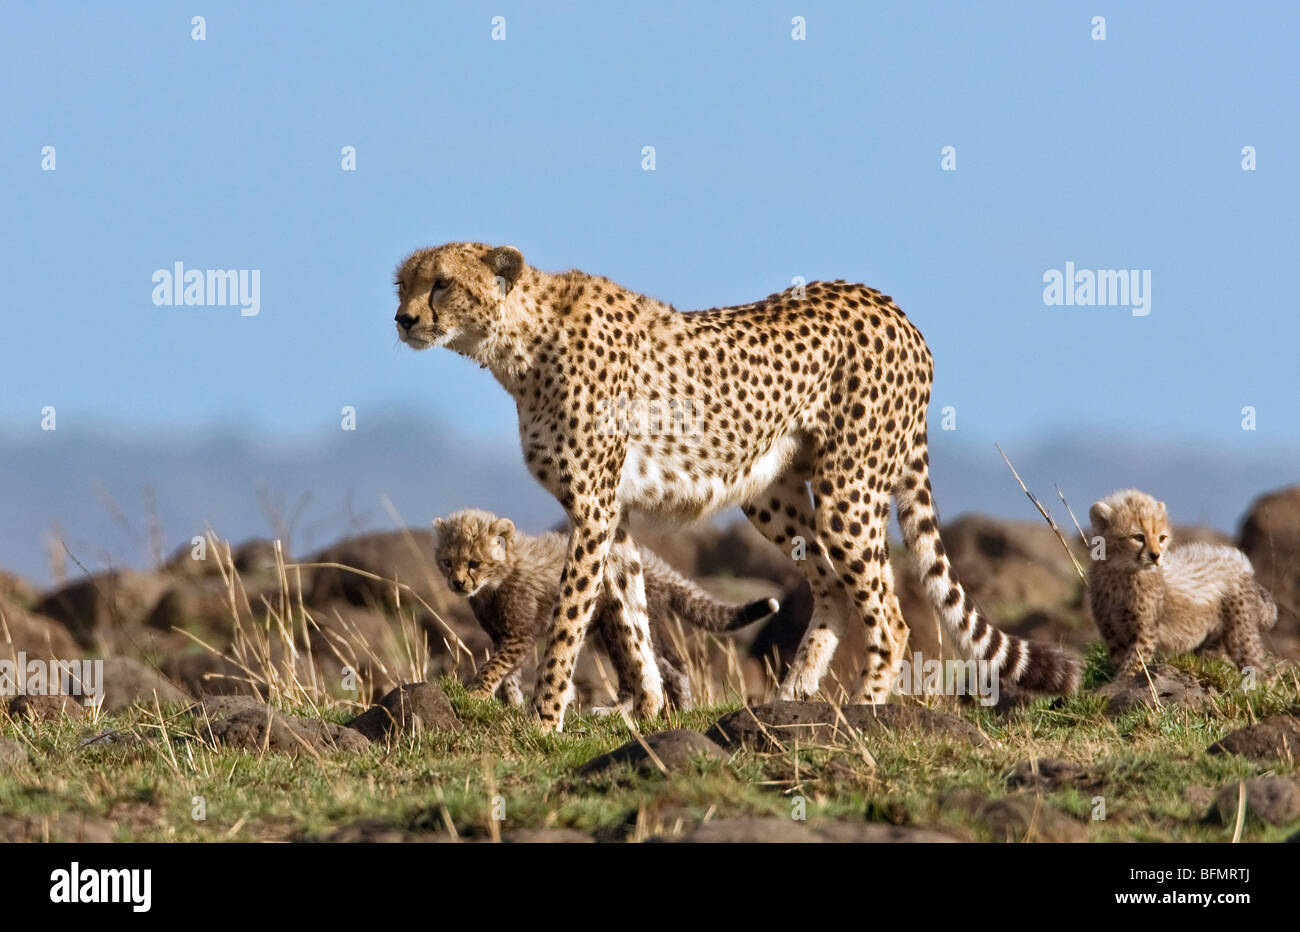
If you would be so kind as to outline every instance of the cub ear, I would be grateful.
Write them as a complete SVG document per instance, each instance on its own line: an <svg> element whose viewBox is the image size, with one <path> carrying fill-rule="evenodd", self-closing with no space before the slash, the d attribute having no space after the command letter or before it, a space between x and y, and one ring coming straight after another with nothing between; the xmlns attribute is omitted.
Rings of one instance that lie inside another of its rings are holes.
<svg viewBox="0 0 1300 932"><path fill-rule="evenodd" d="M510 542L513 538L515 531L515 527L512 521L508 518L497 518L492 524L490 528L490 533L494 536L502 539L504 544Z"/></svg>
<svg viewBox="0 0 1300 932"><path fill-rule="evenodd" d="M436 518L433 522L434 531L436 535L441 536L446 532L448 526L445 520L441 518Z"/></svg>
<svg viewBox="0 0 1300 932"><path fill-rule="evenodd" d="M484 257L484 261L492 271L494 275L503 280L507 291L513 287L522 273L525 263L521 252L513 246L505 245L493 249Z"/></svg>
<svg viewBox="0 0 1300 932"><path fill-rule="evenodd" d="M1114 513L1112 506L1104 501L1098 501L1092 505L1089 513L1091 522L1094 530L1099 531L1104 529L1109 523Z"/></svg>

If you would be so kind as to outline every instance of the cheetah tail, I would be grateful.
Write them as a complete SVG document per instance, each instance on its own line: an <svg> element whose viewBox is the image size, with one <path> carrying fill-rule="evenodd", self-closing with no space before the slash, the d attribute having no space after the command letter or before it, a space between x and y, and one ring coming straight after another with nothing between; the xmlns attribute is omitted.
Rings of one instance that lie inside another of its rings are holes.
<svg viewBox="0 0 1300 932"><path fill-rule="evenodd" d="M1081 676L1078 662L1059 648L1006 634L996 628L981 615L973 600L957 578L940 539L928 472L928 456L923 437L895 490L898 504L898 517L906 546L916 560L925 595L945 627L967 656L988 662L1003 681L1032 691L1055 694L1069 694L1077 690Z"/></svg>
<svg viewBox="0 0 1300 932"><path fill-rule="evenodd" d="M779 608L779 602L772 598L759 599L740 605L716 599L658 559L643 559L648 585L654 585L665 591L669 608L681 619L704 630L716 633L734 631L774 614Z"/></svg>

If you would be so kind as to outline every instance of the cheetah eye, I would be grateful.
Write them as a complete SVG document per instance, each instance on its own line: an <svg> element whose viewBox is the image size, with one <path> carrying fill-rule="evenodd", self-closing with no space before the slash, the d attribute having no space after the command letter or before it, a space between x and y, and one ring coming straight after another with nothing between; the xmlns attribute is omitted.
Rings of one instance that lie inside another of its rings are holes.
<svg viewBox="0 0 1300 932"><path fill-rule="evenodd" d="M448 559L443 559L440 564L446 569L451 570L451 561Z"/></svg>
<svg viewBox="0 0 1300 932"><path fill-rule="evenodd" d="M1159 538L1159 543L1165 543L1170 537L1166 534L1162 534Z"/></svg>
<svg viewBox="0 0 1300 932"><path fill-rule="evenodd" d="M1132 535L1132 539L1136 542L1140 544L1145 543L1145 535L1140 533Z"/></svg>
<svg viewBox="0 0 1300 932"><path fill-rule="evenodd" d="M479 565L480 565L478 561L468 561L468 567L471 571L478 569Z"/></svg>

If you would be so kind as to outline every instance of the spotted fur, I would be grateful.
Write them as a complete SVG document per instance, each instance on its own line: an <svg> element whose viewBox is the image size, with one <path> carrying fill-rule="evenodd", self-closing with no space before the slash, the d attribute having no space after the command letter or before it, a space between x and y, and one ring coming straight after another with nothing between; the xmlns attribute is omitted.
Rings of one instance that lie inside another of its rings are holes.
<svg viewBox="0 0 1300 932"><path fill-rule="evenodd" d="M1089 572L1088 595L1092 615L1119 675L1133 675L1158 655L1208 650L1226 653L1239 668L1266 669L1267 655L1260 633L1276 624L1277 609L1269 593L1256 580L1248 557L1234 548L1196 543L1173 548L1166 504L1136 489L1119 491L1093 505L1090 511L1093 532L1105 545L1097 550Z"/></svg>
<svg viewBox="0 0 1300 932"><path fill-rule="evenodd" d="M986 621L958 582L940 542L928 475L926 421L933 362L922 335L887 295L855 283L815 282L746 305L686 313L603 278L575 271L551 275L529 266L515 248L456 243L411 254L398 269L397 335L412 348L448 347L488 367L516 401L525 463L568 512L572 529L550 643L542 662L534 704L545 729L560 729L577 655L602 588L612 592L622 609L619 636L634 670L635 712L649 718L662 708L662 687L650 646L640 556L625 527L628 509L693 520L737 503L766 537L792 553L807 546L802 568L814 594L814 614L781 689L785 698L815 694L850 614L866 627L867 658L857 697L883 702L899 667L906 629L888 570L887 536L891 497L896 499L905 541L920 565L926 593L955 640L1011 683L1057 693L1077 687L1078 665L1054 647L1004 635ZM655 417L632 416L649 405Z"/></svg>

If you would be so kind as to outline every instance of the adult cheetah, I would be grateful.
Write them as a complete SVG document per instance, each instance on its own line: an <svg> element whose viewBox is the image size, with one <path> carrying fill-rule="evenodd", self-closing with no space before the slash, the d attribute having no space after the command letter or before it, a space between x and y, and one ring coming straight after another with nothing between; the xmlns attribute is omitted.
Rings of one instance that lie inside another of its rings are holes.
<svg viewBox="0 0 1300 932"><path fill-rule="evenodd" d="M572 692L572 671L602 585L616 597L615 624L632 665L635 713L652 718L663 706L662 687L650 644L640 557L627 529L628 508L674 519L697 519L735 503L770 541L799 557L814 596L814 613L779 692L784 699L815 695L851 612L865 624L867 658L854 700L884 702L901 664L907 629L894 592L887 537L891 495L896 500L905 543L918 562L925 592L946 627L968 655L985 660L1003 681L1038 691L1069 692L1078 687L1078 664L1056 648L1005 635L986 621L956 578L940 541L928 474L926 417L933 360L921 334L889 297L857 283L816 282L745 305L685 313L605 279L574 270L552 275L528 265L514 247L455 242L411 254L398 269L397 335L412 348L449 347L488 368L516 401L524 459L533 476L560 500L573 525L552 629L533 700L544 730L559 730Z"/></svg>

